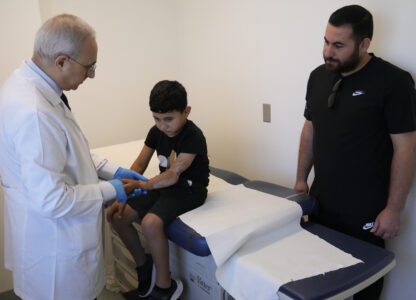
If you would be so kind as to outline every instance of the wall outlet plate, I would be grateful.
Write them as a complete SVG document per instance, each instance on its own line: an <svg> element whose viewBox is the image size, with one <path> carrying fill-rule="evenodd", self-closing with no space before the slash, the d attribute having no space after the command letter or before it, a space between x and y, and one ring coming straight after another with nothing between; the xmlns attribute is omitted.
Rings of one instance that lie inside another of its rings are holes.
<svg viewBox="0 0 416 300"><path fill-rule="evenodd" d="M269 104L263 104L263 122L269 122L270 124L271 120L271 105Z"/></svg>

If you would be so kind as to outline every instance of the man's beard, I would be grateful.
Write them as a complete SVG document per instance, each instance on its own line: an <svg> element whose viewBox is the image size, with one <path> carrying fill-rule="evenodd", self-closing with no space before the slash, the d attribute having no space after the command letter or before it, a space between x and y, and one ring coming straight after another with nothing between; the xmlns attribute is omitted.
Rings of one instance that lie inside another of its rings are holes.
<svg viewBox="0 0 416 300"><path fill-rule="evenodd" d="M338 60L337 59L327 58L324 55L325 66L328 71L333 72L343 73L347 73L354 70L360 64L360 60L359 51L358 47L355 47L354 51L348 59L342 63ZM329 63L327 62L331 62L331 64Z"/></svg>

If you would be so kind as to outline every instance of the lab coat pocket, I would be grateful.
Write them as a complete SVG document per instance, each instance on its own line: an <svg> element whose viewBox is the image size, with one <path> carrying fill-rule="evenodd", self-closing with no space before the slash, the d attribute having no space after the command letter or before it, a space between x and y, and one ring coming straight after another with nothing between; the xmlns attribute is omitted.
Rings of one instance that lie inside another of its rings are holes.
<svg viewBox="0 0 416 300"><path fill-rule="evenodd" d="M98 247L101 239L100 237L101 233L101 214L94 216L87 216L70 218L67 222L63 222L63 226L62 230L67 236L67 241L71 241L71 248L76 251L85 251L93 249Z"/></svg>

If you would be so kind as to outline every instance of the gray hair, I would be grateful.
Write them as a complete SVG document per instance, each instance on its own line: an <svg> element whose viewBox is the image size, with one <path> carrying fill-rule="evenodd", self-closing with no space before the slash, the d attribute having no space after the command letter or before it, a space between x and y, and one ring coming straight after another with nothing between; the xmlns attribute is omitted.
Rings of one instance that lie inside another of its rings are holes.
<svg viewBox="0 0 416 300"><path fill-rule="evenodd" d="M76 16L68 14L61 14L50 19L45 22L38 31L35 38L34 48L34 52L33 56L45 62L52 62L60 55L67 55L73 58L77 58L81 51L85 39L90 38L95 38L95 32L93 28L83 20Z"/></svg>

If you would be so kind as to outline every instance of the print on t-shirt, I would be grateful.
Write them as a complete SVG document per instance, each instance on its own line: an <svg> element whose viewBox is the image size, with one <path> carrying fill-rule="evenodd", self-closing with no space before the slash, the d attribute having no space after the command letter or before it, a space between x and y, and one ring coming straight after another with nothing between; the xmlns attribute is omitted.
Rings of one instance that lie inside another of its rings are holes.
<svg viewBox="0 0 416 300"><path fill-rule="evenodd" d="M169 160L163 155L158 155L159 163L160 167L162 167L166 169L169 169L172 164L173 166L174 159L175 161L177 157L177 153L173 150L172 149L170 156L169 155Z"/></svg>

